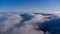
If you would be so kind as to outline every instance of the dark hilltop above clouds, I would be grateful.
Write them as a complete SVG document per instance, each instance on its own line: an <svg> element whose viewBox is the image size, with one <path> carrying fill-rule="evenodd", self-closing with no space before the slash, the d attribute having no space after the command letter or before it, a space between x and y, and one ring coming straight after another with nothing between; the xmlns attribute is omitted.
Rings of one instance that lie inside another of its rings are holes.
<svg viewBox="0 0 60 34"><path fill-rule="evenodd" d="M48 34L54 34L59 34L60 30L59 32L60 28L59 30L60 24L59 26L60 22L60 16L55 14L51 14L43 13L22 13L14 12L12 13L0 13L0 34L47 34L46 32L48 32ZM54 26L54 30L53 28ZM56 24L57 24L57 25L56 26ZM48 27L47 28L47 26L48 26ZM56 27L57 27L57 28L56 29ZM38 31L38 29L39 29L39 30Z"/></svg>

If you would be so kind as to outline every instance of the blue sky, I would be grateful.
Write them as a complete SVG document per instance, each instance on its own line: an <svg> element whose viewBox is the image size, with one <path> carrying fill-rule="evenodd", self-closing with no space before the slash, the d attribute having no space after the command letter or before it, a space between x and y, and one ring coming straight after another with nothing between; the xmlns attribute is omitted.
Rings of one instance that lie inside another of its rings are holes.
<svg viewBox="0 0 60 34"><path fill-rule="evenodd" d="M18 11L22 12L21 11L25 12L24 11L30 12L29 11L35 12L33 11L36 10L34 11L38 10L36 11L41 10L60 10L60 0L0 0L0 13L1 11L6 12Z"/></svg>

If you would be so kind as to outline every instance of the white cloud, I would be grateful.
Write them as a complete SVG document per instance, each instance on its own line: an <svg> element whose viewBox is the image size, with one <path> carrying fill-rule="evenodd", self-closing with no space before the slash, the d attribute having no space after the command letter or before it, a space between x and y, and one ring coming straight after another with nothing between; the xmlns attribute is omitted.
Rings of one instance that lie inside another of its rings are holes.
<svg viewBox="0 0 60 34"><path fill-rule="evenodd" d="M0 27L2 27L0 29L0 33L1 33L5 32L14 27L14 25L19 23L22 19L19 15L13 15L6 18L9 18L5 21L3 21Z"/></svg>

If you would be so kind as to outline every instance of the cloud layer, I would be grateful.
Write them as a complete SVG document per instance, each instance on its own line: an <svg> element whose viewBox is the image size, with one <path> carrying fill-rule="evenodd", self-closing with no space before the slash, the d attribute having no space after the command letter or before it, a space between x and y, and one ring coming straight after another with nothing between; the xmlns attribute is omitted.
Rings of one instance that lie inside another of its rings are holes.
<svg viewBox="0 0 60 34"><path fill-rule="evenodd" d="M44 25L44 22L53 20L59 18L58 16L53 14L49 14L37 13L16 13L4 14L2 12L0 19L0 34L44 34L44 31L38 30L37 29L39 28L39 24L43 23ZM49 27L50 27L50 26L49 25ZM50 32L50 31L49 30L49 32Z"/></svg>

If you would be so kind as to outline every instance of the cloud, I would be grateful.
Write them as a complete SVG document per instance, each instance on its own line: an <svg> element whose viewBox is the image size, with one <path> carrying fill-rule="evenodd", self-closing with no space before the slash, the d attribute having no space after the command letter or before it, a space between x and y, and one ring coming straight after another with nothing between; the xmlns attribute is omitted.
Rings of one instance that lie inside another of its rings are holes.
<svg viewBox="0 0 60 34"><path fill-rule="evenodd" d="M21 17L18 15L13 15L6 17L7 16L3 17L4 20L5 17L8 18L7 20L2 22L0 26L0 33L3 33L14 27L14 25L20 22L21 21ZM2 20L1 18L0 22Z"/></svg>
<svg viewBox="0 0 60 34"><path fill-rule="evenodd" d="M47 32L48 30L49 34L60 34L59 31L60 33L59 29L60 31L60 18L57 17L59 16L55 17L55 18L48 21L45 21L39 25L39 29L45 32ZM53 17L54 17L54 16L53 15Z"/></svg>
<svg viewBox="0 0 60 34"><path fill-rule="evenodd" d="M44 24L46 22L50 22L50 21L55 19L58 18L56 15L52 14L51 15L42 13L43 14L39 14L29 13L8 13L10 14L6 14L0 17L0 33L3 34L44 34L44 32L40 30L36 30L41 26L38 26ZM42 26L43 28L45 27L43 26ZM41 23L42 23L43 24L41 24ZM49 25L49 27L50 27L50 26Z"/></svg>

